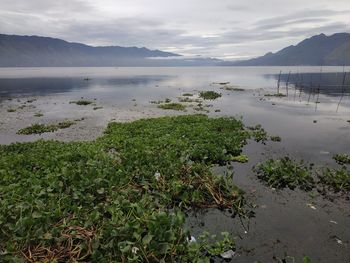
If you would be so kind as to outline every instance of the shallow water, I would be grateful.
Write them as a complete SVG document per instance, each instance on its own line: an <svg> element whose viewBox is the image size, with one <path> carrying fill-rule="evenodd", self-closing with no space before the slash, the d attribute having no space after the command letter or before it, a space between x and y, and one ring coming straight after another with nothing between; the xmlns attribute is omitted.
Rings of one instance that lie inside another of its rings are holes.
<svg viewBox="0 0 350 263"><path fill-rule="evenodd" d="M272 135L280 135L283 142L264 145L253 143L246 146L244 150L250 157L248 164L235 164L234 181L246 191L250 201L260 206L256 210L256 217L247 223L250 227L246 234L238 219L233 219L218 211L210 211L197 217L191 217L189 225L196 234L202 231L203 227L198 228L203 222L206 229L216 232L228 230L242 237L237 240L240 255L233 262L253 262L258 259L264 262L271 262L274 255L282 257L284 253L299 258L308 254L316 262L350 262L350 226L349 201L338 197L333 203L320 196L312 198L307 193L288 191L272 191L257 180L251 171L251 167L258 162L267 158L288 155L320 165L336 166L332 154L350 152L350 88L339 88L343 74L343 67L322 67L323 78L319 78L320 67L242 67L182 68L5 68L0 69L0 144L6 144L18 141L29 141L41 138L67 140L93 139L101 135L108 122L112 120L128 121L140 118L184 113L157 109L157 106L149 102L169 98L177 102L177 97L186 92L197 94L202 90L214 90L222 93L222 97L214 101L207 101L210 116L241 116L247 125L261 124ZM85 118L71 128L50 134L26 136L16 134L17 130L37 122L49 123L66 119L80 119ZM280 93L287 94L286 82L289 71L296 74L288 86L288 97L267 97L263 95L277 93L277 81L280 70L284 73L281 78ZM82 98L94 101L97 106L103 106L102 110L93 110L93 106L78 106L69 102ZM230 91L221 89L220 82L229 82L230 86L238 86L245 91ZM313 203L318 210L309 209L307 203ZM38 118L33 116L37 112L42 112L45 116ZM15 108L17 112L6 112L10 108ZM350 75L344 84L349 85ZM304 85L299 84L303 75ZM187 113L195 112L191 107ZM37 99L31 103L27 99Z"/></svg>

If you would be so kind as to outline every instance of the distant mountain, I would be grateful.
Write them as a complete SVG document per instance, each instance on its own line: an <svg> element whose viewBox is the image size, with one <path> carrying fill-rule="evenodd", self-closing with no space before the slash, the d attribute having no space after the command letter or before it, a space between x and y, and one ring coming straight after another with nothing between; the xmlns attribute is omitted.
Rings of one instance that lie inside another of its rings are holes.
<svg viewBox="0 0 350 263"><path fill-rule="evenodd" d="M248 60L232 62L223 62L222 65L252 66L285 66L308 65L336 65L340 66L345 65L350 65L350 33L338 33L327 37L324 33L304 40L295 46L289 46L275 53L267 53L266 55Z"/></svg>
<svg viewBox="0 0 350 263"><path fill-rule="evenodd" d="M160 58L179 57L180 55L168 52L164 52L159 50L150 50L146 48L128 47L113 46L97 47L89 46L84 44L67 42L63 40L55 38L32 36L4 35L0 33L0 67L27 67L68 66L140 66L155 65L163 63Z"/></svg>

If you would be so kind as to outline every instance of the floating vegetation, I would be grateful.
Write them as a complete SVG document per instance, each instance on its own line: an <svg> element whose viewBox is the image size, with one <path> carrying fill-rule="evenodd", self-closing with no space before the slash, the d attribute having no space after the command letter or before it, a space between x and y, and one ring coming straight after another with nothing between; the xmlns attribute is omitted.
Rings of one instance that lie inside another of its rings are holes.
<svg viewBox="0 0 350 263"><path fill-rule="evenodd" d="M40 117L44 116L44 114L40 112L38 112L34 114L34 117Z"/></svg>
<svg viewBox="0 0 350 263"><path fill-rule="evenodd" d="M297 162L292 160L288 157L277 159L271 159L257 165L254 169L257 174L258 178L266 182L268 186L275 188L283 189L287 187L293 190L298 187L304 190L310 190L314 187L315 183L311 173L312 165L307 166L302 162Z"/></svg>
<svg viewBox="0 0 350 263"><path fill-rule="evenodd" d="M234 156L230 159L235 162L245 163L249 161L249 159L247 155L237 155L239 156Z"/></svg>
<svg viewBox="0 0 350 263"><path fill-rule="evenodd" d="M221 94L214 91L203 91L199 93L199 97L203 98L205 100L214 100L222 96Z"/></svg>
<svg viewBox="0 0 350 263"><path fill-rule="evenodd" d="M350 155L348 154L337 154L333 156L333 159L336 160L337 163L342 164L350 164Z"/></svg>
<svg viewBox="0 0 350 263"><path fill-rule="evenodd" d="M321 183L327 186L336 192L350 192L350 171L345 168L347 167L343 167L339 169L333 169L325 168L322 173L319 177Z"/></svg>
<svg viewBox="0 0 350 263"><path fill-rule="evenodd" d="M213 82L213 84L220 85L227 85L231 83L229 82Z"/></svg>
<svg viewBox="0 0 350 263"><path fill-rule="evenodd" d="M95 110L103 109L103 107L101 106L96 106L92 109Z"/></svg>
<svg viewBox="0 0 350 263"><path fill-rule="evenodd" d="M170 103L172 100L168 98L166 98L165 101L165 103Z"/></svg>
<svg viewBox="0 0 350 263"><path fill-rule="evenodd" d="M281 142L281 137L279 136L270 136L270 140L276 142Z"/></svg>
<svg viewBox="0 0 350 263"><path fill-rule="evenodd" d="M194 95L191 93L185 93L181 95L187 97L191 97Z"/></svg>
<svg viewBox="0 0 350 263"><path fill-rule="evenodd" d="M66 122L61 122L57 124L34 124L28 127L21 129L16 133L18 134L25 135L36 134L40 134L50 132L54 132L60 129L63 129L68 128L73 125L75 124L75 122L69 121L64 121Z"/></svg>
<svg viewBox="0 0 350 263"><path fill-rule="evenodd" d="M89 105L93 103L92 101L84 100L79 100L77 101L71 101L70 104L75 104L84 106Z"/></svg>
<svg viewBox="0 0 350 263"><path fill-rule="evenodd" d="M166 104L162 104L158 105L158 109L159 108L167 110L171 110L184 111L186 108L186 106L182 104L178 103L164 103Z"/></svg>
<svg viewBox="0 0 350 263"><path fill-rule="evenodd" d="M6 109L8 110L6 111L11 113L12 112L16 112L16 109L12 108L8 108L10 109Z"/></svg>
<svg viewBox="0 0 350 263"><path fill-rule="evenodd" d="M220 255L227 256L226 249L234 249L234 241L225 233L220 240L214 241L206 235L199 237L197 241L189 241L190 233L184 229L185 217L183 211L195 208L211 208L232 209L235 214L245 215L243 193L233 184L231 176L215 175L211 172L211 165L226 163L231 157L240 155L243 146L252 135L245 129L241 121L231 118L220 118L212 119L202 115L192 115L140 120L130 123L110 123L103 137L91 142L64 142L39 140L35 142L0 145L0 226L2 233L0 237L1 258L6 262L14 261L49 262L128 262L132 261L143 262L208 262L211 257Z"/></svg>
<svg viewBox="0 0 350 263"><path fill-rule="evenodd" d="M286 95L281 93L277 93L275 94L266 94L263 96L268 97L286 97Z"/></svg>
<svg viewBox="0 0 350 263"><path fill-rule="evenodd" d="M32 103L37 100L35 99L30 99L25 102L30 103Z"/></svg>
<svg viewBox="0 0 350 263"><path fill-rule="evenodd" d="M196 101L192 99L187 97L183 98L179 97L181 98L178 98L179 102L184 103L190 103Z"/></svg>
<svg viewBox="0 0 350 263"><path fill-rule="evenodd" d="M238 86L224 86L219 89L221 89L229 91L245 91L245 89L241 88Z"/></svg>
<svg viewBox="0 0 350 263"><path fill-rule="evenodd" d="M165 102L161 100L160 100L156 101L150 101L151 104L160 104Z"/></svg>
<svg viewBox="0 0 350 263"><path fill-rule="evenodd" d="M251 126L246 128L251 131L254 136L255 140L255 141L260 142L265 142L268 138L267 132L264 130L260 124L255 125L257 126Z"/></svg>

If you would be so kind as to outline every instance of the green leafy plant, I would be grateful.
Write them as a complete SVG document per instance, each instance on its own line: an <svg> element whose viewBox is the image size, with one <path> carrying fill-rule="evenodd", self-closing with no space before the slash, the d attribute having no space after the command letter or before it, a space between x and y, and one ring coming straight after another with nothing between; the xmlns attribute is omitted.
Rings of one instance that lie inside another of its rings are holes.
<svg viewBox="0 0 350 263"><path fill-rule="evenodd" d="M185 230L185 220L184 211L195 208L210 208L231 209L236 214L244 216L246 210L242 191L236 187L229 176L213 174L211 167L215 164L224 164L230 160L232 156L240 156L243 146L252 134L246 130L241 121L231 118L220 118L212 119L202 115L182 116L140 120L130 123L110 123L103 137L91 142L64 142L39 140L35 142L0 145L0 249L2 259L6 262L16 261L73 262L77 261L110 262L208 262L210 257L228 248L233 248L234 244L225 234L221 240L189 242L190 233Z"/></svg>
<svg viewBox="0 0 350 263"><path fill-rule="evenodd" d="M288 157L277 159L271 159L257 165L254 169L257 174L258 178L266 182L270 187L279 188L283 188L287 187L291 189L294 189L298 187L304 190L310 190L314 187L315 183L311 173L311 166L307 166L302 162L298 162L294 161Z"/></svg>
<svg viewBox="0 0 350 263"><path fill-rule="evenodd" d="M337 163L342 164L350 164L350 155L348 154L337 154L333 156L333 159L336 160Z"/></svg>
<svg viewBox="0 0 350 263"><path fill-rule="evenodd" d="M325 168L322 173L319 177L321 183L329 187L335 191L338 192L340 191L345 192L349 192L350 190L350 171L345 168L347 167L343 167L339 169L335 169Z"/></svg>

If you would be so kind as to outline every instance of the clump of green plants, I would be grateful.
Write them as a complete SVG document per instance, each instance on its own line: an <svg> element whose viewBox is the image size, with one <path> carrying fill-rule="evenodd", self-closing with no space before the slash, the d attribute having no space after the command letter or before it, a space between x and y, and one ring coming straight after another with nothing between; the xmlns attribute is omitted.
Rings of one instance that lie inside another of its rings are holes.
<svg viewBox="0 0 350 263"><path fill-rule="evenodd" d="M264 95L266 97L286 97L286 95L282 93L278 93L272 94L269 93Z"/></svg>
<svg viewBox="0 0 350 263"><path fill-rule="evenodd" d="M185 93L181 95L187 97L191 97L194 95L191 93Z"/></svg>
<svg viewBox="0 0 350 263"><path fill-rule="evenodd" d="M94 102L87 100L79 100L77 101L71 101L70 104L76 104L82 106L86 106L91 104Z"/></svg>
<svg viewBox="0 0 350 263"><path fill-rule="evenodd" d="M350 155L348 154L337 154L333 156L333 158L337 163L342 164L350 164Z"/></svg>
<svg viewBox="0 0 350 263"><path fill-rule="evenodd" d="M103 107L101 106L96 106L92 109L95 110L103 109Z"/></svg>
<svg viewBox="0 0 350 263"><path fill-rule="evenodd" d="M11 112L16 112L16 109L12 108L8 108L10 109L7 109L7 112L13 113Z"/></svg>
<svg viewBox="0 0 350 263"><path fill-rule="evenodd" d="M264 130L260 124L258 124L254 126L250 126L246 128L252 133L255 140L255 141L260 142L265 142L268 138L267 132Z"/></svg>
<svg viewBox="0 0 350 263"><path fill-rule="evenodd" d="M293 160L288 157L277 159L270 159L264 162L258 164L254 169L257 174L258 178L266 182L268 186L275 188L283 189L287 187L293 190L298 187L304 190L310 190L314 187L315 183L311 171L312 167L306 165L302 162L297 162Z"/></svg>
<svg viewBox="0 0 350 263"><path fill-rule="evenodd" d="M242 122L232 118L209 118L203 115L188 115L184 116L145 119L129 123L110 123L103 136L95 141L87 142L65 142L40 140L35 142L0 145L0 230L0 250L3 261L60 262L160 262L205 262L227 249L234 249L234 241L225 236L215 241L199 238L194 242L189 242L190 232L185 229L185 211L196 208L216 208L233 210L234 214L244 216L246 209L242 191L235 186L230 176L212 174L212 166L229 162L232 156L240 155L243 147L252 134L246 130Z"/></svg>
<svg viewBox="0 0 350 263"><path fill-rule="evenodd" d="M247 155L245 155L241 154L243 155L234 156L230 159L235 162L245 163L249 161L249 159Z"/></svg>
<svg viewBox="0 0 350 263"><path fill-rule="evenodd" d="M221 89L229 91L245 91L245 89L241 88L238 86L224 86L219 89Z"/></svg>
<svg viewBox="0 0 350 263"><path fill-rule="evenodd" d="M339 169L335 169L325 168L322 173L319 177L321 183L327 186L336 192L350 192L350 171L345 168L347 167L343 167Z"/></svg>
<svg viewBox="0 0 350 263"><path fill-rule="evenodd" d="M60 122L57 124L34 124L28 127L21 129L16 133L18 134L25 135L36 134L40 134L50 132L54 132L60 129L63 129L68 128L73 125L75 124L75 122L69 121L63 121L65 122Z"/></svg>
<svg viewBox="0 0 350 263"><path fill-rule="evenodd" d="M38 112L34 114L34 117L40 117L44 116L44 114L40 112Z"/></svg>
<svg viewBox="0 0 350 263"><path fill-rule="evenodd" d="M158 105L158 109L159 108L167 110L171 110L182 111L186 109L186 106L182 104L178 103L166 103Z"/></svg>
<svg viewBox="0 0 350 263"><path fill-rule="evenodd" d="M214 91L203 91L199 93L199 97L204 99L205 100L214 100L222 96L221 94Z"/></svg>
<svg viewBox="0 0 350 263"><path fill-rule="evenodd" d="M183 97L185 98L180 97L179 99L178 97L179 102L184 103L189 103L194 102L194 100L188 97Z"/></svg>
<svg viewBox="0 0 350 263"><path fill-rule="evenodd" d="M279 136L270 136L270 140L276 142L281 142L281 137Z"/></svg>

